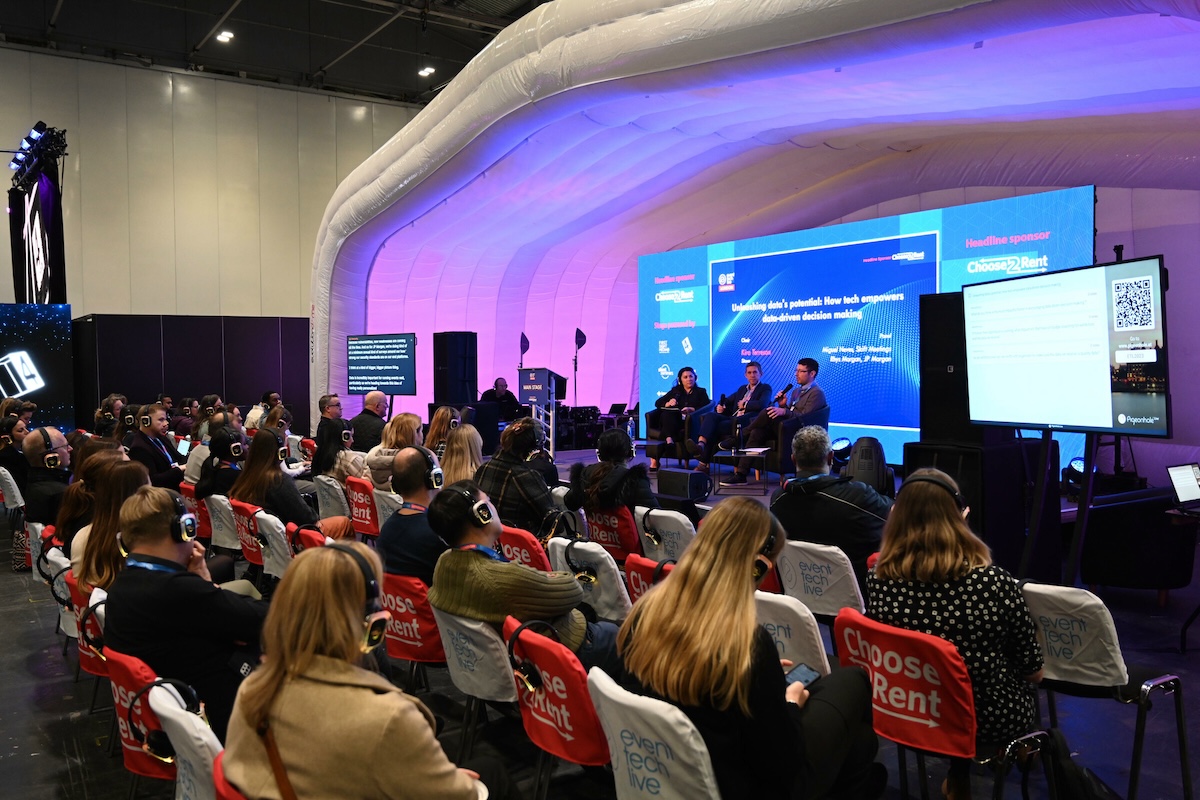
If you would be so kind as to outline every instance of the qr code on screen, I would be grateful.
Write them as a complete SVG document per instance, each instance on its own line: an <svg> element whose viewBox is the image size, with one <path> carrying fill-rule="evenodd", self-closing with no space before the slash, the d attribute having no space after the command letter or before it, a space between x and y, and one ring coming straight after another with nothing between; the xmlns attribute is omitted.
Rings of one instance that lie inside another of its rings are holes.
<svg viewBox="0 0 1200 800"><path fill-rule="evenodd" d="M1114 328L1119 331L1150 329L1155 327L1152 286L1152 278L1148 276L1115 280L1112 282L1113 296Z"/></svg>

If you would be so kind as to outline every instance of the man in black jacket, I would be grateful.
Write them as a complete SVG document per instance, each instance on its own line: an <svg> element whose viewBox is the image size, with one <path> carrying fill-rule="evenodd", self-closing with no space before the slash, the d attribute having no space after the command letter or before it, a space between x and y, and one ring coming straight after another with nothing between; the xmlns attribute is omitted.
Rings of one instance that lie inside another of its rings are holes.
<svg viewBox="0 0 1200 800"><path fill-rule="evenodd" d="M771 385L761 382L762 372L761 364L755 360L746 363L745 374L747 383L739 388L735 393L716 405L713 413L704 414L699 421L699 437L697 442L687 441L685 445L692 456L698 459L696 471L707 472L718 442L731 431L735 422L748 425L767 405L771 397Z"/></svg>
<svg viewBox="0 0 1200 800"><path fill-rule="evenodd" d="M147 469L152 485L164 488L177 489L184 476L182 464L185 460L177 451L173 437L168 434L167 411L158 403L141 407L135 422L138 427L129 445L129 458L143 464Z"/></svg>
<svg viewBox="0 0 1200 800"><path fill-rule="evenodd" d="M55 525L62 498L70 478L71 448L62 432L53 427L42 427L28 433L23 443L24 456L30 466L24 495L26 520L45 525Z"/></svg>
<svg viewBox="0 0 1200 800"><path fill-rule="evenodd" d="M352 449L365 453L381 443L382 434L386 423L385 419L388 411L388 402L383 392L373 391L365 394L363 410L350 420L353 431L353 438Z"/></svg>
<svg viewBox="0 0 1200 800"><path fill-rule="evenodd" d="M883 527L893 502L864 483L847 478L830 475L832 449L828 433L819 426L807 426L797 431L792 441L792 450L798 476L773 494L771 509L786 531L789 539L839 547L849 558L864 596L868 557L880 548Z"/></svg>

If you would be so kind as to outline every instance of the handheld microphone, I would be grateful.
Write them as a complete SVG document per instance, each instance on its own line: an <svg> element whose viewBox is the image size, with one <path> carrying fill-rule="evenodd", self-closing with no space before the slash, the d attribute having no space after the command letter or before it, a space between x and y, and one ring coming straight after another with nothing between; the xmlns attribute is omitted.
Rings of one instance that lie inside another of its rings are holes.
<svg viewBox="0 0 1200 800"><path fill-rule="evenodd" d="M723 406L723 407L727 405L727 398L726 396L723 392L720 397L720 400L719 405Z"/></svg>
<svg viewBox="0 0 1200 800"><path fill-rule="evenodd" d="M788 383L776 396L776 400L781 400L786 397L788 392L792 390L794 384Z"/></svg>

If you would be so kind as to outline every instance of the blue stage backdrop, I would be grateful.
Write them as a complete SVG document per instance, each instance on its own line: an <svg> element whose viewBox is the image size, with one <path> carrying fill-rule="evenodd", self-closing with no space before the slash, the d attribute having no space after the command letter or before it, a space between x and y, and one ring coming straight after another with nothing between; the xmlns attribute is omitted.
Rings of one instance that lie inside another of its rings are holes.
<svg viewBox="0 0 1200 800"><path fill-rule="evenodd" d="M955 291L972 283L1091 265L1094 257L1094 187L1087 186L643 256L639 260L639 371L641 408L647 409L674 384L679 367L692 366L712 398L731 393L743 382L744 364L753 359L763 364L764 380L778 391L791 381L799 357L814 357L821 365L818 381L832 405L831 436L880 438L891 461L898 462L904 442L919 440L919 295Z"/></svg>

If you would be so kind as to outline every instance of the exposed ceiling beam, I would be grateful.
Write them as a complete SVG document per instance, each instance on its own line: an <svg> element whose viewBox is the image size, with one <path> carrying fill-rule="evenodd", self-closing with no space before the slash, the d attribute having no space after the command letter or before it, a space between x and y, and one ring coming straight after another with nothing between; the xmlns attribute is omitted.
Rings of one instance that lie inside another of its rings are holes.
<svg viewBox="0 0 1200 800"><path fill-rule="evenodd" d="M399 18L409 13L409 10L402 8L394 13L384 22L378 26L363 38L351 46L331 61L319 68L316 73L319 76L324 76L329 68L330 68L357 49L386 28Z"/></svg>
<svg viewBox="0 0 1200 800"><path fill-rule="evenodd" d="M444 19L464 23L497 33L509 25L514 20L457 9L446 8L432 2L428 2L422 5L394 0L362 0L366 4L394 10L401 8L406 8L417 14L424 12L432 19Z"/></svg>

